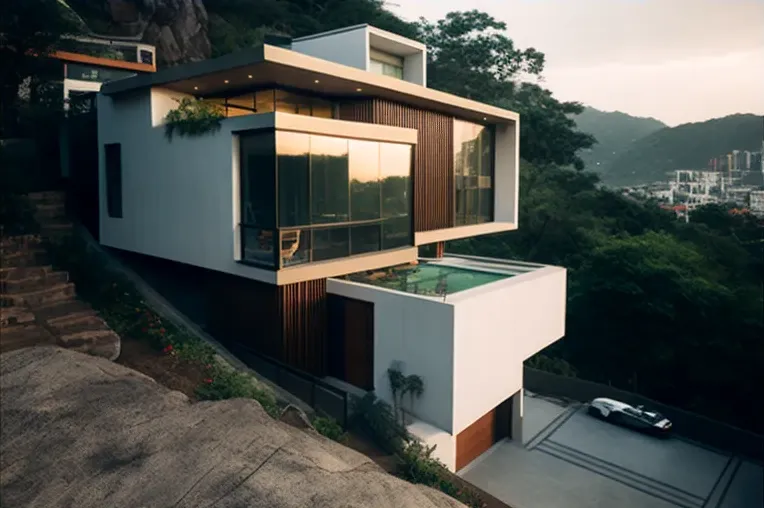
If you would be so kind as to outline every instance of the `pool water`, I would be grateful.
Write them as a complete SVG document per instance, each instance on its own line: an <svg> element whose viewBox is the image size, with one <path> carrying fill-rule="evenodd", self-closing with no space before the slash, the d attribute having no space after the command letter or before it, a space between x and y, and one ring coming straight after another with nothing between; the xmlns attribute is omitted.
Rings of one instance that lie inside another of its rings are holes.
<svg viewBox="0 0 764 508"><path fill-rule="evenodd" d="M420 263L419 265L397 269L393 268L372 273L360 273L348 275L347 279L353 281L405 292L429 296L442 296L452 294L511 277L510 273L494 273L461 268L433 263Z"/></svg>

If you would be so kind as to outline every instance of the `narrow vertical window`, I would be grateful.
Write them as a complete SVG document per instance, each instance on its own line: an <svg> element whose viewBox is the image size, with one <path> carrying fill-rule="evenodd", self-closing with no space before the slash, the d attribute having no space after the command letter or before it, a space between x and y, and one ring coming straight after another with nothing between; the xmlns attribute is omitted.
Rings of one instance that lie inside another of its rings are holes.
<svg viewBox="0 0 764 508"><path fill-rule="evenodd" d="M122 177L121 144L118 143L104 144L105 152L105 167L106 189L107 211L110 218L123 218L122 201Z"/></svg>

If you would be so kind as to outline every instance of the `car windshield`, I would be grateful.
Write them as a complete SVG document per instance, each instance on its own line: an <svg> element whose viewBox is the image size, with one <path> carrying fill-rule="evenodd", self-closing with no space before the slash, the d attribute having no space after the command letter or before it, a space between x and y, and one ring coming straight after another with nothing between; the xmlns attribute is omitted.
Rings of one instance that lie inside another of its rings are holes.
<svg viewBox="0 0 764 508"><path fill-rule="evenodd" d="M623 411L627 414L632 416L646 421L652 423L656 423L665 418L659 413L655 412L651 412L644 409L638 409L630 407L626 407Z"/></svg>

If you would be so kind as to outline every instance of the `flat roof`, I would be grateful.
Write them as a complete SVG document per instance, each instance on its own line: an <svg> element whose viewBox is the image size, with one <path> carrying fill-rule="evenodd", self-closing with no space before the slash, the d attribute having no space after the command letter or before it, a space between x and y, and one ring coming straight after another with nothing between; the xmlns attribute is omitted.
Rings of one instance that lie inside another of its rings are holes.
<svg viewBox="0 0 764 508"><path fill-rule="evenodd" d="M278 47L265 44L254 48L203 61L186 64L161 70L155 73L136 76L106 83L101 90L105 95L113 95L151 87L163 87L178 92L196 96L210 96L236 92L259 86L280 86L301 89L326 95L347 98L357 97L362 98L374 97L386 99L475 121L494 123L505 123L519 120L519 115L515 112L467 99L388 76L384 76Z"/></svg>

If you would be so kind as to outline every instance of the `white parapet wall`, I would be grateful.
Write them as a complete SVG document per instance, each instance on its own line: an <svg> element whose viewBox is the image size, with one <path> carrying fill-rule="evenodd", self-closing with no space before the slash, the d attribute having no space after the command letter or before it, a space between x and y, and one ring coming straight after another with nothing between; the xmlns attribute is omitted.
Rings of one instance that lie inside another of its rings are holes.
<svg viewBox="0 0 764 508"><path fill-rule="evenodd" d="M374 386L377 396L392 404L392 399L386 370L397 363L405 375L418 374L424 381L424 392L411 411L417 420L409 430L428 445L437 444L436 457L448 465L455 463L455 436L514 394L522 393L524 360L561 338L564 334L566 298L566 270L555 266L523 265L514 276L442 297L421 296L361 283L332 279L328 281L328 293L374 303Z"/></svg>

